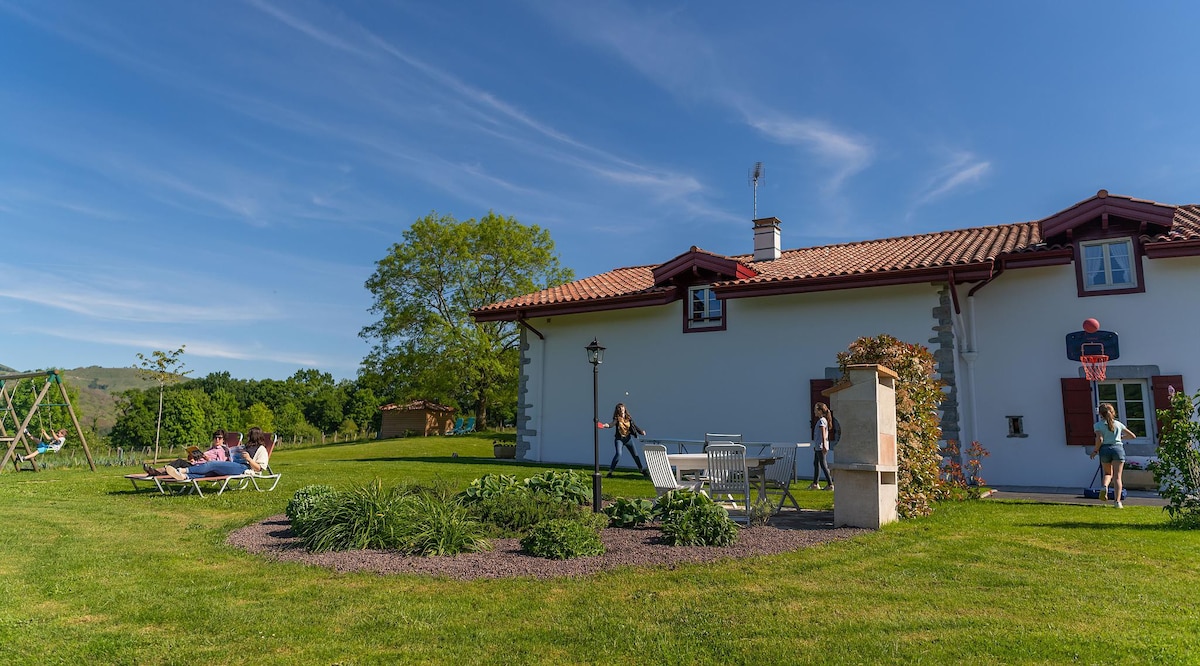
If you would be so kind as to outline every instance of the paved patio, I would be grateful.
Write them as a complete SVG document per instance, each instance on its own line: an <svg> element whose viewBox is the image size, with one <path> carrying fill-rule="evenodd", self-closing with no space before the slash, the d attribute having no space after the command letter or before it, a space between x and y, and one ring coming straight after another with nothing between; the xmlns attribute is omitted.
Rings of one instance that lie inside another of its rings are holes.
<svg viewBox="0 0 1200 666"><path fill-rule="evenodd" d="M1090 499L1083 497L1081 488L1030 487L1013 486L996 486L993 493L986 499L1005 500L1022 500L1047 503L1090 505L1107 504L1097 499ZM1166 506L1167 502L1154 491L1131 491L1123 502L1124 506Z"/></svg>

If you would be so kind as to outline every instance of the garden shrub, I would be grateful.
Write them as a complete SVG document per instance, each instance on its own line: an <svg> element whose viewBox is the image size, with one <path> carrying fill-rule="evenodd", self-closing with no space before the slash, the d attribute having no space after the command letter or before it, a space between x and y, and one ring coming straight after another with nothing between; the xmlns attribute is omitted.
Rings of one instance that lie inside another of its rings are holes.
<svg viewBox="0 0 1200 666"><path fill-rule="evenodd" d="M949 440L943 450L942 479L936 499L962 500L969 499L979 499L983 492L984 480L980 475L982 459L991 455L978 441L973 441L967 450L967 460L965 466L960 462L962 458L960 446L956 440Z"/></svg>
<svg viewBox="0 0 1200 666"><path fill-rule="evenodd" d="M712 500L702 493L685 489L680 489L667 492L654 500L653 509L654 515L661 521L665 522L671 520L674 515L682 512L694 506L706 504L712 504Z"/></svg>
<svg viewBox="0 0 1200 666"><path fill-rule="evenodd" d="M749 520L749 525L754 526L763 526L768 525L776 507L775 501L768 497L760 497L751 504L751 512Z"/></svg>
<svg viewBox="0 0 1200 666"><path fill-rule="evenodd" d="M898 478L898 514L904 519L932 514L932 502L939 497L941 482L941 453L938 446L941 432L937 411L944 397L941 381L934 378L936 367L932 354L922 345L905 343L889 335L884 334L874 337L862 337L852 342L847 351L837 354L839 367L845 376L847 365L880 364L897 373L896 398Z"/></svg>
<svg viewBox="0 0 1200 666"><path fill-rule="evenodd" d="M737 540L737 526L729 517L727 511L719 505L710 502L706 504L699 503L682 511L673 513L663 523L663 537L669 544L677 546L729 546Z"/></svg>
<svg viewBox="0 0 1200 666"><path fill-rule="evenodd" d="M525 479L525 485L531 492L540 492L577 505L589 504L592 498L592 490L589 477L585 474L577 470L548 470Z"/></svg>
<svg viewBox="0 0 1200 666"><path fill-rule="evenodd" d="M498 493L468 506L469 514L491 527L495 536L502 537L519 536L528 532L531 527L543 521L559 518L569 518L578 516L583 511L579 505L566 502L542 493L533 493L520 490Z"/></svg>
<svg viewBox="0 0 1200 666"><path fill-rule="evenodd" d="M603 513L608 516L611 525L617 527L634 527L643 525L653 519L653 503L643 498L629 498L619 497L603 509Z"/></svg>
<svg viewBox="0 0 1200 666"><path fill-rule="evenodd" d="M1162 427L1157 450L1157 459L1149 464L1159 488L1160 495L1169 502L1164 508L1177 526L1195 529L1200 527L1200 448L1200 424L1193 419L1200 401L1200 391L1193 397L1179 390L1172 396L1169 408L1158 410L1157 414Z"/></svg>
<svg viewBox="0 0 1200 666"><path fill-rule="evenodd" d="M473 504L490 498L496 495L510 492L523 488L514 475L500 474L488 474L474 480L459 496L459 501L465 504Z"/></svg>
<svg viewBox="0 0 1200 666"><path fill-rule="evenodd" d="M521 539L520 543L523 550L533 555L551 559L564 559L600 555L606 552L597 530L580 520L562 519L556 519L543 522L533 527L527 535Z"/></svg>

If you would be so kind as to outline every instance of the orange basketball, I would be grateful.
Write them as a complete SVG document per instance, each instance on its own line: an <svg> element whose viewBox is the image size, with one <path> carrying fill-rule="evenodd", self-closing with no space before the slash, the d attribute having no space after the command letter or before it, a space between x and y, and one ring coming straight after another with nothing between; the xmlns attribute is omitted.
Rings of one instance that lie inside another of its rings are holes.
<svg viewBox="0 0 1200 666"><path fill-rule="evenodd" d="M1085 331L1089 333L1094 333L1100 329L1100 325L1097 319L1093 318L1089 318L1083 321L1082 327Z"/></svg>

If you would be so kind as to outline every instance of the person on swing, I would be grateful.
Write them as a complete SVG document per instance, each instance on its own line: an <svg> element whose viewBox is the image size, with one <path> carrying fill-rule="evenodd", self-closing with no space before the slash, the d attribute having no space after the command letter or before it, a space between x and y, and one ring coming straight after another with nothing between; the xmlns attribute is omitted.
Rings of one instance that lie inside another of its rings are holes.
<svg viewBox="0 0 1200 666"><path fill-rule="evenodd" d="M36 444L36 451L24 456L20 456L18 460L25 461L29 461L43 453L50 452L57 452L61 450L65 444L67 433L67 428L61 428L55 432L53 437L43 429L40 429L40 436L39 440ZM26 434L32 437L31 433L26 430Z"/></svg>

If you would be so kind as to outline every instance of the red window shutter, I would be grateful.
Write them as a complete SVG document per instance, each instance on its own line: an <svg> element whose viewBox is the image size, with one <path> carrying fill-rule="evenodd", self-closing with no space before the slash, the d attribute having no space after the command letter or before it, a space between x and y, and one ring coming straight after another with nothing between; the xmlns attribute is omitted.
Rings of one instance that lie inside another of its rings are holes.
<svg viewBox="0 0 1200 666"><path fill-rule="evenodd" d="M1091 382L1083 378L1061 378L1066 441L1067 445L1094 445L1094 420Z"/></svg>
<svg viewBox="0 0 1200 666"><path fill-rule="evenodd" d="M1167 388L1172 387L1177 391L1184 391L1182 375L1161 375L1151 377L1151 382L1152 396L1155 410L1168 409L1170 404L1169 392ZM1163 420L1156 418L1157 428L1157 435L1161 436L1162 430L1164 426Z"/></svg>
<svg viewBox="0 0 1200 666"><path fill-rule="evenodd" d="M810 382L810 402L809 411L810 423L809 432L811 433L816 424L816 420L813 411L818 402L829 404L829 399L821 393L832 386L837 382L827 379L812 379Z"/></svg>

